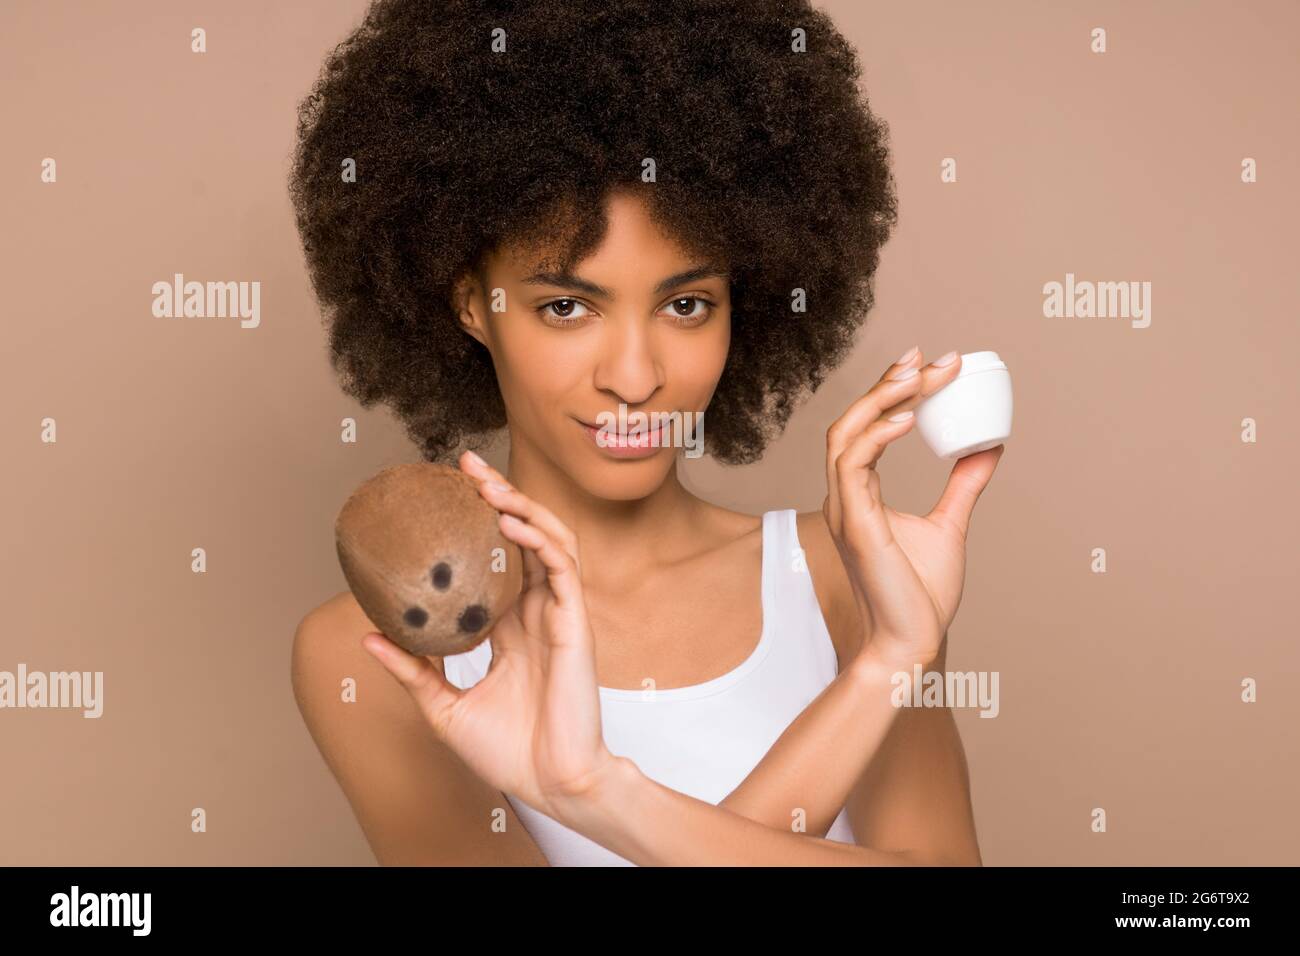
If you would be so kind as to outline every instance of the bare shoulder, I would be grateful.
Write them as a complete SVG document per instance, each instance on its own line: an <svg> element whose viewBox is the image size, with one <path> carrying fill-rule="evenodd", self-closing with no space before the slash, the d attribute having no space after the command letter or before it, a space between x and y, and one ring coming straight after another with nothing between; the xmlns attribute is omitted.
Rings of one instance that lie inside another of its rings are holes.
<svg viewBox="0 0 1300 956"><path fill-rule="evenodd" d="M311 667L322 663L325 658L338 659L348 656L347 636L354 634L358 637L357 650L365 651L359 645L359 638L374 627L348 590L333 597L306 613L297 627L294 644L294 677L299 677L299 665Z"/></svg>
<svg viewBox="0 0 1300 956"><path fill-rule="evenodd" d="M797 531L799 540L821 609L837 653L840 670L856 655L862 642L863 624L853 596L851 584L822 511L818 510L797 514Z"/></svg>
<svg viewBox="0 0 1300 956"><path fill-rule="evenodd" d="M302 717L324 760L341 787L379 863L387 865L546 865L546 860L502 793L479 779L430 729L409 694L361 645L362 636L376 629L349 592L344 591L303 615L293 638L291 669L293 692Z"/></svg>
<svg viewBox="0 0 1300 956"><path fill-rule="evenodd" d="M377 710L406 719L419 716L407 694L361 646L361 639L365 634L376 630L349 591L344 591L307 612L298 625L294 636L291 669L294 691L300 707L309 722L323 715L336 699L342 699L346 681L350 679L359 686L364 678L368 691L360 713L372 714ZM377 678L381 675L388 677L386 682ZM356 701L362 703L359 692Z"/></svg>

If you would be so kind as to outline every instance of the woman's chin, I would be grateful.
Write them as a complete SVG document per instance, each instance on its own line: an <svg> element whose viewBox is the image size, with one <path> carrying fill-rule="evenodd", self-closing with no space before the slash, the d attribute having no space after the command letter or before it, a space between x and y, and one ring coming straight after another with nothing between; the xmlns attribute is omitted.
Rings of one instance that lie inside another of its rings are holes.
<svg viewBox="0 0 1300 956"><path fill-rule="evenodd" d="M653 456L631 459L618 459L594 456L589 452L580 466L572 468L570 474L589 493L604 500L637 500L653 494L663 483L675 461L672 449L662 448Z"/></svg>

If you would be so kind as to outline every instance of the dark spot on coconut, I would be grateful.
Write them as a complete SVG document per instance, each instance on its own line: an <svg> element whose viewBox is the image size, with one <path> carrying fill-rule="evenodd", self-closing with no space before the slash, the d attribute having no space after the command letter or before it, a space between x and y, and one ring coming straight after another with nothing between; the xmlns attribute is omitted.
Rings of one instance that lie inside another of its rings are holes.
<svg viewBox="0 0 1300 956"><path fill-rule="evenodd" d="M488 618L488 610L481 605L476 604L465 608L460 617L458 623L460 630L469 633L476 633L486 625Z"/></svg>

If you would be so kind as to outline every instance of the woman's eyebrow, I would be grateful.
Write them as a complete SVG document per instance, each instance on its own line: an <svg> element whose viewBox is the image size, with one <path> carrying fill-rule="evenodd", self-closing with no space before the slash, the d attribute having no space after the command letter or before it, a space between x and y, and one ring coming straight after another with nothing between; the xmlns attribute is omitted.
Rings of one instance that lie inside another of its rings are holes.
<svg viewBox="0 0 1300 956"><path fill-rule="evenodd" d="M726 278L729 273L713 265L703 265L668 277L659 283L654 290L656 294L664 292L679 285L685 284L702 278L715 277Z"/></svg>
<svg viewBox="0 0 1300 956"><path fill-rule="evenodd" d="M611 290L567 272L539 272L522 279L523 284L548 285L578 289L590 295L612 299L614 295ZM658 294L685 283L708 277L728 277L728 272L711 265L703 265L672 275L662 280L654 289L654 293Z"/></svg>

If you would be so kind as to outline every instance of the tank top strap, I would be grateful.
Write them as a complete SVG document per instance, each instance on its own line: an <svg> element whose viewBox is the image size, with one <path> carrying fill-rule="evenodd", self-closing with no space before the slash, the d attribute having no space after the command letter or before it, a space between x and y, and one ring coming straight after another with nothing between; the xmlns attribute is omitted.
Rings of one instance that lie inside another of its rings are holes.
<svg viewBox="0 0 1300 956"><path fill-rule="evenodd" d="M763 512L763 610L770 610L774 620L788 624L807 612L807 594L805 589L810 587L811 581L796 524L797 512L792 509Z"/></svg>
<svg viewBox="0 0 1300 956"><path fill-rule="evenodd" d="M764 566L765 584L771 585L771 593L779 602L784 598L786 602L793 596L804 597L811 589L811 577L808 570L807 560L799 541L797 527L797 513L794 508L764 512Z"/></svg>
<svg viewBox="0 0 1300 956"><path fill-rule="evenodd" d="M802 657L811 656L822 673L829 673L828 681L838 670L833 643L820 606L806 555L799 540L796 509L786 509L764 513L764 562L765 612L770 614L780 653Z"/></svg>

